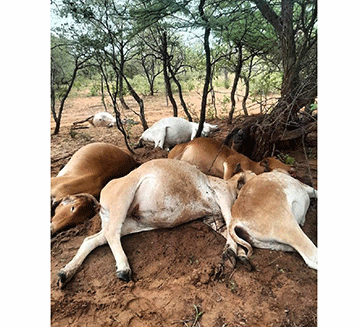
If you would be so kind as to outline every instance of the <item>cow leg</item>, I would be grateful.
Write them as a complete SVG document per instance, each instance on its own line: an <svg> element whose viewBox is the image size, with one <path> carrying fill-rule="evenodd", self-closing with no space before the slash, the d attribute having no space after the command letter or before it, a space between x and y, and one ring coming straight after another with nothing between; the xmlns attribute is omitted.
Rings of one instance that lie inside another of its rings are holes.
<svg viewBox="0 0 360 327"><path fill-rule="evenodd" d="M221 209L222 215L224 219L226 225L226 229L225 233L221 233L226 239L226 243L223 255L223 259L230 259L231 263L235 266L237 260L243 264L245 264L252 271L252 266L247 258L252 255L252 248L250 244L244 241L238 244L234 240L230 234L229 227L232 220L231 211L231 204L228 198L222 196L220 192L216 192L218 203ZM245 252L244 246L248 250Z"/></svg>
<svg viewBox="0 0 360 327"><path fill-rule="evenodd" d="M165 142L167 130L168 127L167 126L157 132L155 137L155 134L154 136L155 148L158 147L160 147L162 150Z"/></svg>
<svg viewBox="0 0 360 327"><path fill-rule="evenodd" d="M246 254L244 249L236 244L230 236L229 238L229 233L223 218L222 216L212 216L210 217L204 217L203 222L227 240L223 253L222 258L222 263L220 269L221 270L223 269L225 261L227 260L231 263L232 267L235 267L237 261L244 265L250 270L253 270L253 267L247 258Z"/></svg>
<svg viewBox="0 0 360 327"><path fill-rule="evenodd" d="M251 235L260 242L264 243L273 244L267 248L270 248L287 251L291 249L285 246L287 245L296 250L303 258L306 263L309 267L317 270L317 248L307 236L300 227L292 215L289 214L284 217L279 217L280 219L271 223L271 229L265 230L260 226L256 227L253 223L251 229ZM277 247L273 245L275 241L281 244L281 245Z"/></svg>
<svg viewBox="0 0 360 327"><path fill-rule="evenodd" d="M116 228L109 226L110 224L105 227L105 236L108 243L115 259L116 263L116 273L117 277L127 282L131 280L131 270L125 253L122 248L120 239L121 235L122 223L120 226L116 226Z"/></svg>
<svg viewBox="0 0 360 327"><path fill-rule="evenodd" d="M317 258L317 248L300 227L294 220L290 227L287 231L283 231L277 235L275 239L281 243L287 244L294 248L302 257L308 266L313 269L317 270L318 261Z"/></svg>
<svg viewBox="0 0 360 327"><path fill-rule="evenodd" d="M106 243L106 239L104 236L102 229L100 232L94 235L85 238L77 253L73 259L63 268L58 272L59 281L58 282L61 289L71 278L72 278L87 256L91 251L100 246Z"/></svg>

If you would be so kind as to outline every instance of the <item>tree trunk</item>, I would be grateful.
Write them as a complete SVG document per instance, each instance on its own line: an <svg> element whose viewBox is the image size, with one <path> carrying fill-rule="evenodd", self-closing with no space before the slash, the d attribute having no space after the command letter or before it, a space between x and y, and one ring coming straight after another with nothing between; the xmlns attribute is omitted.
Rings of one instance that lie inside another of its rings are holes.
<svg viewBox="0 0 360 327"><path fill-rule="evenodd" d="M199 126L195 137L200 137L201 135L205 120L206 114L207 95L208 95L209 88L211 76L211 62L210 49L209 40L211 28L208 25L208 20L205 15L204 8L205 0L200 0L199 8L199 12L202 19L206 24L205 28L204 39L204 46L206 61L206 72L203 90L201 105L200 117Z"/></svg>
<svg viewBox="0 0 360 327"><path fill-rule="evenodd" d="M176 77L174 72L171 67L170 62L168 68L172 78L176 85L177 85L179 94L180 101L186 115L189 121L192 122L192 118L187 108L185 101L183 97L181 84L180 83Z"/></svg>
<svg viewBox="0 0 360 327"><path fill-rule="evenodd" d="M129 108L124 99L123 92L123 82L124 68L125 62L124 49L122 45L120 48L120 65L119 69L120 69L119 84L119 99L121 104L123 108L128 110Z"/></svg>
<svg viewBox="0 0 360 327"><path fill-rule="evenodd" d="M248 116L248 110L247 112L246 102L248 98L249 94L249 90L250 84L249 79L248 77L244 77L245 87L245 93L242 102L242 107L245 116Z"/></svg>
<svg viewBox="0 0 360 327"><path fill-rule="evenodd" d="M211 103L214 108L214 117L217 118L218 118L217 114L216 99L216 94L213 85L213 72L214 74L213 70L210 77L210 82L209 86L210 90L209 90L211 97Z"/></svg>
<svg viewBox="0 0 360 327"><path fill-rule="evenodd" d="M233 84L230 96L231 104L231 108L229 113L228 124L232 124L233 115L235 110L236 103L235 96L242 68L242 62L243 64L242 57L242 46L241 42L237 44L238 52L237 65L236 63L235 74ZM247 112L245 112L245 113L247 117Z"/></svg>
<svg viewBox="0 0 360 327"><path fill-rule="evenodd" d="M77 73L78 69L79 71L78 57L75 61L75 66L70 82L66 91L64 95L61 100L59 110L57 117L56 117L55 108L54 106L54 110L53 115L55 115L56 119L55 120L56 124L55 129L53 135L57 135L59 133L60 129L61 120L62 114L64 107L65 102L71 90L75 80Z"/></svg>
<svg viewBox="0 0 360 327"><path fill-rule="evenodd" d="M162 49L163 69L164 79L166 90L167 95L173 107L173 113L174 117L178 117L178 112L177 105L172 93L170 79L168 75L169 57L167 50L167 35L166 31L164 31L162 37Z"/></svg>
<svg viewBox="0 0 360 327"><path fill-rule="evenodd" d="M123 108L128 110L129 108L129 107L125 101L123 94L123 79L120 75L119 84L119 91L120 91L119 95L119 99L121 104Z"/></svg>
<svg viewBox="0 0 360 327"><path fill-rule="evenodd" d="M252 71L253 65L253 60L255 56L255 54L253 54L250 59L249 70L248 75L244 77L245 87L245 93L242 102L242 106L245 116L248 116L248 112L246 106L246 102L248 98L249 94L250 84L250 79ZM262 114L262 109L261 112Z"/></svg>
<svg viewBox="0 0 360 327"><path fill-rule="evenodd" d="M148 127L145 117L144 108L144 103L143 101L132 87L131 85L125 76L123 76L124 79L127 85L128 89L130 93L138 104L139 104L140 113L139 115L143 128L144 131L149 128Z"/></svg>
<svg viewBox="0 0 360 327"><path fill-rule="evenodd" d="M101 101L104 107L106 112L107 112L107 107L105 102L104 87L103 75L101 73Z"/></svg>

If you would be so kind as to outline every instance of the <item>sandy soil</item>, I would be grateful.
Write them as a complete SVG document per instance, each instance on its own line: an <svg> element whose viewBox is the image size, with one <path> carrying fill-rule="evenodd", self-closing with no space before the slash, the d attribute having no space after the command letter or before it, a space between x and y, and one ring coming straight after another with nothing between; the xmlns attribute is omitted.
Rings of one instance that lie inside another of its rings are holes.
<svg viewBox="0 0 360 327"><path fill-rule="evenodd" d="M222 275L216 275L216 268L220 262L225 240L201 222L197 221L174 228L141 233L124 237L122 243L133 272L133 280L128 283L118 280L115 275L115 262L108 246L103 246L93 251L69 284L61 291L57 285L57 272L74 256L85 237L93 234L101 228L98 214L88 222L64 232L52 239L51 254L51 326L203 326L208 327L263 326L317 326L317 273L309 268L298 254L256 249L251 259L256 269L251 272L239 265L234 270L227 267ZM99 97L79 96L68 100L64 112L60 134L51 138L51 173L54 177L76 150L88 143L102 141L125 147L121 133L115 128L95 128L91 127L70 132L72 122L81 120L103 109ZM298 149L285 152L295 158L301 177L317 188L317 170L316 147L312 148L307 162L301 145ZM163 117L172 115L171 107L167 107L163 97L155 96L145 98L146 117L149 125ZM304 230L313 242L317 244L317 204L313 200L308 212ZM140 162L166 156L166 151L146 148L136 150L136 159ZM207 120L220 125L221 130L212 136L222 141L232 127L227 125L224 119ZM194 114L200 103L200 95L195 92L185 98ZM135 143L142 132L141 124L130 127L131 140ZM127 111L122 114L139 122L134 112ZM137 111L136 102L127 97L128 104ZM219 118L226 113L219 102L218 107ZM55 125L51 121L51 131Z"/></svg>

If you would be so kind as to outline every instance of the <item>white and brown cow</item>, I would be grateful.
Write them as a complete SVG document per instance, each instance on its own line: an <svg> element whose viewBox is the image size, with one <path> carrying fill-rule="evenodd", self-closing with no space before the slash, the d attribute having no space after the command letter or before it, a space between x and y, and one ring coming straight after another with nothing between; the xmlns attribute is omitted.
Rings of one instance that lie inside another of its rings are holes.
<svg viewBox="0 0 360 327"><path fill-rule="evenodd" d="M98 246L108 243L115 258L116 264L116 275L127 282L131 277L131 270L126 256L122 248L120 238L125 235L145 231L161 228L169 228L205 216L222 215L228 224L231 218L231 207L235 200L238 192L237 186L240 175L235 175L227 181L214 177L205 175L192 165L182 161L167 159L155 159L144 164L124 177L110 181L101 192L100 199L100 215L102 222L102 230L98 233L85 239L76 255L59 273L59 283L62 287L76 272L88 254ZM226 236L227 240L226 249L236 254L238 253L238 246L227 233ZM251 251L251 246L240 240L240 245Z"/></svg>
<svg viewBox="0 0 360 327"><path fill-rule="evenodd" d="M227 225L229 233L235 242L239 243L245 241L254 246L254 247L286 251L297 251L303 258L306 263L310 268L317 269L318 262L317 257L317 248L301 229L299 225L303 225L305 221L305 217L310 203L310 198L317 198L317 191L311 187L302 183L296 179L292 178L286 171L280 170L275 170L257 176L249 172L244 172L239 182L242 184L237 199L231 209L231 221ZM250 256L251 252L245 255Z"/></svg>

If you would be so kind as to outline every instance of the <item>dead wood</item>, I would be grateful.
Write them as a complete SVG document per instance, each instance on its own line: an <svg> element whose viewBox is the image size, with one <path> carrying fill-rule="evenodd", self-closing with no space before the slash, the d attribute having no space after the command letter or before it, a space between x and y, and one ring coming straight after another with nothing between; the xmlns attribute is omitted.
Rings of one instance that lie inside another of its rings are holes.
<svg viewBox="0 0 360 327"><path fill-rule="evenodd" d="M291 131L287 131L280 137L279 141L288 141L296 139L301 137L309 133L317 130L317 121L309 123L306 125Z"/></svg>

